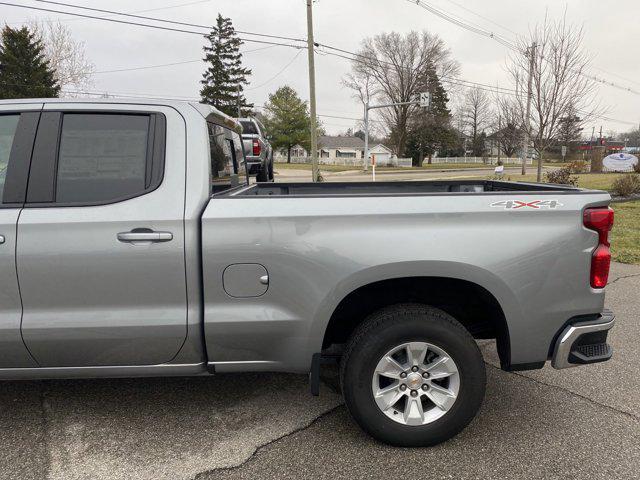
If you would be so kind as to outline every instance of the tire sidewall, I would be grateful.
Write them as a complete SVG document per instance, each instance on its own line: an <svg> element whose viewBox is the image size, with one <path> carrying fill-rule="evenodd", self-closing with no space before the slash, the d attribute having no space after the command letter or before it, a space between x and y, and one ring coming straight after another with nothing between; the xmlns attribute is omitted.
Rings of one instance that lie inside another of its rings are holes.
<svg viewBox="0 0 640 480"><path fill-rule="evenodd" d="M351 352L344 370L342 381L342 387L346 403L351 413L359 424L374 437L399 446L424 446L436 444L454 435L464 428L473 418L482 402L485 386L485 373L484 364L476 344L469 335L462 335L452 322L457 323L453 318L438 310L432 309L430 314L419 314L415 312L395 312L392 321L385 323L371 335L366 336ZM428 424L420 426L409 426L398 423L389 418L380 410L375 401L372 390L372 382L375 368L382 356L395 347L412 341L418 341L432 344L441 348L455 361L460 377L460 388L455 403L447 413L438 419ZM458 323L460 329L465 329Z"/></svg>

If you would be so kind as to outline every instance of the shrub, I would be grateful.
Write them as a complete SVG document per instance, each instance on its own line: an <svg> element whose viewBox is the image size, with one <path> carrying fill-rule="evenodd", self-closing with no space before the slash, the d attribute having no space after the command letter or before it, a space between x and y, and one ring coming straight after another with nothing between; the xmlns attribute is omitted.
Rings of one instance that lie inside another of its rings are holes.
<svg viewBox="0 0 640 480"><path fill-rule="evenodd" d="M640 161L633 166L634 172L639 173L640 173Z"/></svg>
<svg viewBox="0 0 640 480"><path fill-rule="evenodd" d="M572 176L572 172L569 167L565 167L560 169L545 172L545 182L549 183L578 186L578 177Z"/></svg>
<svg viewBox="0 0 640 480"><path fill-rule="evenodd" d="M612 186L612 190L615 195L625 197L638 193L640 193L640 175L630 173L619 177L613 182Z"/></svg>
<svg viewBox="0 0 640 480"><path fill-rule="evenodd" d="M588 167L586 162L581 160L576 160L569 163L566 168L570 169L570 173L576 174L585 173L588 171Z"/></svg>

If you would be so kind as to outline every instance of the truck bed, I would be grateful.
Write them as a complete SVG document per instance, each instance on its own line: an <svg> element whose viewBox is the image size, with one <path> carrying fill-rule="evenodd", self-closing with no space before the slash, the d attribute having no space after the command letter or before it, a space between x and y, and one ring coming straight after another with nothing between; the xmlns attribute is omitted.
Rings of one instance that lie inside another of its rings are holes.
<svg viewBox="0 0 640 480"><path fill-rule="evenodd" d="M573 186L535 183L526 183L486 180L439 180L435 181L416 181L400 182L396 181L378 182L285 183L260 183L227 192L222 196L280 196L297 197L320 196L391 196L414 195L462 194L494 194L518 192L530 192L540 194L550 193L555 194L569 194L584 193L588 191Z"/></svg>

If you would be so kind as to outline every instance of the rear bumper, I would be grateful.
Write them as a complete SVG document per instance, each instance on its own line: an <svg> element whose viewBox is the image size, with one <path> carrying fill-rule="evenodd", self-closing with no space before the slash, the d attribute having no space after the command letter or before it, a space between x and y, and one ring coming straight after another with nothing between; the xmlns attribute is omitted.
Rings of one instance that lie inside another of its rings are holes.
<svg viewBox="0 0 640 480"><path fill-rule="evenodd" d="M557 369L562 369L586 364L597 363L609 360L612 356L613 350L611 346L606 343L608 332L614 325L615 319L613 312L606 310L594 319L578 320L570 323L562 330L555 343L552 356L552 366Z"/></svg>
<svg viewBox="0 0 640 480"><path fill-rule="evenodd" d="M247 157L246 160L246 164L248 171L249 175L253 175L258 173L262 167L263 162L261 158L257 157Z"/></svg>

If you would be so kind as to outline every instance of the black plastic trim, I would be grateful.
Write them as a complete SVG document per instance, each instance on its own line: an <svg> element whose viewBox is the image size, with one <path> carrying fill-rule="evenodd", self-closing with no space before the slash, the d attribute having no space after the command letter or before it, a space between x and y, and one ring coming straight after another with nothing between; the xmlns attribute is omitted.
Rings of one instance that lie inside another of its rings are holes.
<svg viewBox="0 0 640 480"><path fill-rule="evenodd" d="M538 362L533 362L517 364L512 364L502 368L507 371L520 371L533 370L542 369L545 365L545 361Z"/></svg>
<svg viewBox="0 0 640 480"><path fill-rule="evenodd" d="M27 203L49 202L53 202L55 194L55 174L57 163L61 122L62 116L60 112L53 112L47 111L42 113L34 146L33 151L27 196Z"/></svg>
<svg viewBox="0 0 640 480"><path fill-rule="evenodd" d="M66 110L47 110L43 115L51 114L51 118L59 116L59 123L56 131L53 121L48 130L38 129L34 150L34 161L37 153L42 152L43 159L33 163L29 179L26 208L76 207L110 205L145 195L157 189L163 182L166 151L166 116L160 112L146 111L114 110ZM147 170L151 164L151 174L145 178L145 182L149 181L148 187L143 191L134 194L98 202L55 202L55 188L57 172L58 151L64 114L132 115L144 115L150 117L149 144L153 146L152 151L147 150Z"/></svg>
<svg viewBox="0 0 640 480"><path fill-rule="evenodd" d="M322 364L336 364L340 362L341 355L324 354L320 353L316 353L312 355L311 369L309 373L310 389L311 396L319 396L320 384L320 368Z"/></svg>
<svg viewBox="0 0 640 480"><path fill-rule="evenodd" d="M448 196L452 194L459 196L484 196L525 194L548 195L565 195L606 194L607 192L596 190L586 190L559 185L549 184L521 183L485 180L422 180L401 182L394 181L370 182L292 183L260 183L252 185L237 193L226 192L225 198L302 198L387 197ZM480 192L455 191L456 188L465 185L482 185L485 190ZM432 187L434 186L447 187L440 191L415 191L422 187ZM303 193L289 193L293 191L298 191ZM281 192L274 193L274 189ZM343 191L336 193L338 189ZM321 193L327 191L333 193Z"/></svg>
<svg viewBox="0 0 640 480"><path fill-rule="evenodd" d="M559 329L554 336L550 345L548 353L548 359L552 358L557 341L560 336L568 326L576 323L587 324L591 323L596 324L606 323L616 317L611 309L604 309L601 313L588 314L575 316L568 319Z"/></svg>
<svg viewBox="0 0 640 480"><path fill-rule="evenodd" d="M20 115L9 158L6 175L1 208L12 208L21 207L25 201L32 153L34 145L34 141L40 117L40 111L31 111L27 112L3 112L1 116L8 115Z"/></svg>

